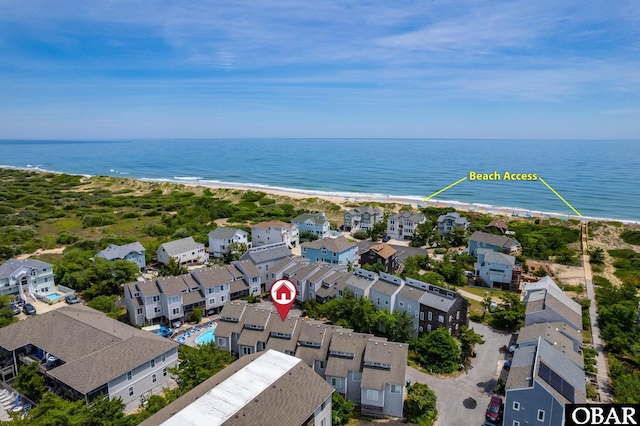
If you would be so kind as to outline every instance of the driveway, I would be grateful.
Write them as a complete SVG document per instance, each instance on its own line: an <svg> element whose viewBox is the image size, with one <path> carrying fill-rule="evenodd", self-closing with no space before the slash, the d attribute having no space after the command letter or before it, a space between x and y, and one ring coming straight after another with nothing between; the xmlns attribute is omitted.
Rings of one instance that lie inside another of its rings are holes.
<svg viewBox="0 0 640 426"><path fill-rule="evenodd" d="M437 424L441 426L458 425L480 425L484 422L486 408L495 390L499 376L506 379L506 373L503 369L505 354L500 352L500 348L510 343L511 333L495 330L483 324L470 323L470 327L483 336L485 341L483 345L476 345L477 357L471 359L472 364L457 377L443 378L423 373L411 367L407 368L407 381L425 383L436 393L437 399L438 420Z"/></svg>

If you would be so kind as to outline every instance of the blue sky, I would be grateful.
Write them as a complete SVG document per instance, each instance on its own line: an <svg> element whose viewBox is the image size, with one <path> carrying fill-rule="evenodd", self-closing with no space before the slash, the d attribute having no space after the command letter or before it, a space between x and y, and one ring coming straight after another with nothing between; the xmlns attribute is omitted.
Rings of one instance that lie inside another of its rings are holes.
<svg viewBox="0 0 640 426"><path fill-rule="evenodd" d="M182 1L0 1L0 138L105 139L119 138L340 137L489 138L617 138L640 139L640 8L637 1L441 1L289 0L188 2Z"/></svg>

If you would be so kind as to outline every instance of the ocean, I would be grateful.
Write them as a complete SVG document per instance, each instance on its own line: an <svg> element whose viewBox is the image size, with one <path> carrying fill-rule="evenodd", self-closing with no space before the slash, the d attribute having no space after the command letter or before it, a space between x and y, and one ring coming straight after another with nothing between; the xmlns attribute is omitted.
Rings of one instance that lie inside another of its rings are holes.
<svg viewBox="0 0 640 426"><path fill-rule="evenodd" d="M485 210L503 208L564 215L640 222L640 141L512 140L358 139L213 139L208 140L57 141L29 140L0 140L0 167L12 167L88 175L120 176L141 179L190 183L223 183L239 186L246 185L357 198L378 197L406 198L417 202L466 177L466 179L432 198L443 203L472 203ZM558 195L554 194L540 179L527 181L505 180L504 173L534 175L543 179ZM500 176L501 180L470 180L470 172Z"/></svg>

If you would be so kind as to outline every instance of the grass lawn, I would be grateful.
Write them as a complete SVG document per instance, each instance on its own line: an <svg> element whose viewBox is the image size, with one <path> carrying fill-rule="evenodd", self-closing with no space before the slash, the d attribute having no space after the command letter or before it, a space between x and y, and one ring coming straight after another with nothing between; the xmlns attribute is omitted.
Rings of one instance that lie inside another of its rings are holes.
<svg viewBox="0 0 640 426"><path fill-rule="evenodd" d="M504 294L503 290L496 289L492 289L487 287L473 287L465 286L460 288L470 293L474 294L478 296L484 297L487 292L491 294L492 298L497 299L499 295Z"/></svg>

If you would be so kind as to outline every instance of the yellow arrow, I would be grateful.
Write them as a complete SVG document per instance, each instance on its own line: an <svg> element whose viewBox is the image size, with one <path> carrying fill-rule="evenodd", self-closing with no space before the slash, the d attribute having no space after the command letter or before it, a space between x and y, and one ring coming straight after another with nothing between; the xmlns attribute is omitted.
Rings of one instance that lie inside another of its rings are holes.
<svg viewBox="0 0 640 426"><path fill-rule="evenodd" d="M582 215L570 204L557 192L548 184L540 177L537 178L550 190L560 199L570 208L579 216L581 217Z"/></svg>
<svg viewBox="0 0 640 426"><path fill-rule="evenodd" d="M428 200L437 195L458 184L462 182L468 178L466 177L463 178L434 193L429 196L422 199L423 202Z"/></svg>

